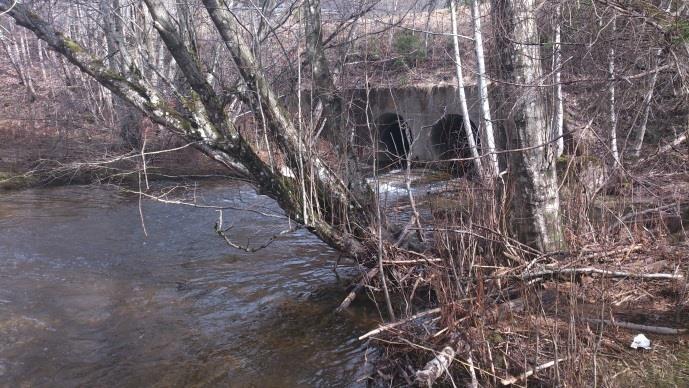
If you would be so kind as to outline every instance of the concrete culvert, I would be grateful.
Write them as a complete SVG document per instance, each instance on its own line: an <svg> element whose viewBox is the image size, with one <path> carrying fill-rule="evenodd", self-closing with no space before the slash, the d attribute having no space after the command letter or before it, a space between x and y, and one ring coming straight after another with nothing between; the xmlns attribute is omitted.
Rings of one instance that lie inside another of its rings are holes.
<svg viewBox="0 0 689 388"><path fill-rule="evenodd" d="M407 126L402 116L395 113L387 113L380 116L376 121L379 137L379 162L383 165L395 165L406 166L406 163L410 148L410 141Z"/></svg>
<svg viewBox="0 0 689 388"><path fill-rule="evenodd" d="M469 158L472 156L464 127L463 116L455 114L450 114L445 116L432 127L430 137L434 153L438 161L453 159ZM474 165L470 159L466 161L446 163L446 165L458 174L462 175L472 170ZM471 123L475 141L480 145L480 141L475 123Z"/></svg>

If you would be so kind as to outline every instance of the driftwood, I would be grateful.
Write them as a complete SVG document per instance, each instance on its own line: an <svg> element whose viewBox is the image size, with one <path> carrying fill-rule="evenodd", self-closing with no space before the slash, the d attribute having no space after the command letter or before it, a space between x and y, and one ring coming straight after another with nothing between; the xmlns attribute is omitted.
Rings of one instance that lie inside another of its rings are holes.
<svg viewBox="0 0 689 388"><path fill-rule="evenodd" d="M364 285L370 281L374 277L378 274L379 267L374 267L362 277L362 279L356 284L352 290L342 302L336 310L337 313L341 312L347 308L353 301L356 297L358 292L363 289Z"/></svg>
<svg viewBox="0 0 689 388"><path fill-rule="evenodd" d="M563 268L526 273L522 274L520 278L525 279L554 275L571 274L596 274L608 277L639 278L646 279L673 279L680 280L685 278L682 274L658 273L643 274L618 271L612 271L599 269L591 267L585 267L581 268Z"/></svg>
<svg viewBox="0 0 689 388"><path fill-rule="evenodd" d="M430 315L439 313L441 310L441 308L436 308L434 309L428 310L411 316L405 319L395 322L381 326L364 334L357 339L362 340L385 331L401 325L419 318Z"/></svg>
<svg viewBox="0 0 689 388"><path fill-rule="evenodd" d="M501 379L501 385L505 386L514 384L519 381L527 378L539 371L553 366L560 362L564 361L567 358L562 358L560 359L551 361L538 366L532 369L528 370L524 372L518 376L505 379Z"/></svg>
<svg viewBox="0 0 689 388"><path fill-rule="evenodd" d="M447 371L455 356L455 351L451 346L447 346L441 351L435 357L426 364L424 368L416 372L416 383L421 386L431 387L435 381Z"/></svg>
<svg viewBox="0 0 689 388"><path fill-rule="evenodd" d="M644 331L650 333L665 335L674 335L687 333L688 329L680 329L667 327L657 326L644 325L621 321L589 318L585 318L584 321L594 323L600 323L619 327L627 329L634 330Z"/></svg>

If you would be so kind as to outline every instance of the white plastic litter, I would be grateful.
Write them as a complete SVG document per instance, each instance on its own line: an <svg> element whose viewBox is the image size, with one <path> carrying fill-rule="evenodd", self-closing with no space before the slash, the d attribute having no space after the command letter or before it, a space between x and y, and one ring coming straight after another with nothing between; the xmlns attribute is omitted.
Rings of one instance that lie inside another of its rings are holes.
<svg viewBox="0 0 689 388"><path fill-rule="evenodd" d="M630 346L634 349L642 348L643 349L651 349L651 341L643 334L639 334L634 337L632 342Z"/></svg>

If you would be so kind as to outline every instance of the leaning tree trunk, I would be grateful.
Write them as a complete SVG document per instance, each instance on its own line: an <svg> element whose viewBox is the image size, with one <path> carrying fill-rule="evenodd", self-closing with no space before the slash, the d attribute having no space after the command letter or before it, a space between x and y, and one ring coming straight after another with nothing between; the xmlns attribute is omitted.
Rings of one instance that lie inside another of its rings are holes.
<svg viewBox="0 0 689 388"><path fill-rule="evenodd" d="M0 10L14 19L16 23L28 29L83 72L148 116L151 120L183 136L203 152L229 168L236 174L253 183L258 191L275 199L280 207L295 221L303 223L303 205L298 182L294 179L277 174L258 154L236 128L225 112L224 99L213 88L181 35L176 22L159 0L145 0L159 36L170 53L189 86L191 95L175 94L182 108L175 106L148 82L135 63L130 64L134 71L123 73L111 70L100 59L32 12L23 4L8 0L0 0ZM320 158L313 156L308 163L312 171L304 172L314 190L323 216L309 221L306 227L314 234L337 250L363 261L369 258L368 240L371 235L372 216L371 205L353 195L346 185ZM265 122L288 164L294 171L300 162L298 149L305 149L305 145L291 121L286 110L266 80L242 34L242 25L230 11L216 0L204 0L204 5L229 52L248 90L244 97L255 113L262 109L265 114Z"/></svg>
<svg viewBox="0 0 689 388"><path fill-rule="evenodd" d="M325 52L323 44L320 0L306 0L304 4L305 8L305 26L306 46L308 58L311 68L314 86L314 100L320 105L321 117L316 119L318 129L323 124L323 131L336 148L339 155L344 159L343 168L343 176L347 184L357 197L372 203L372 191L360 172L359 163L351 143L354 137L354 126L348 127L344 108L345 104L337 90Z"/></svg>
<svg viewBox="0 0 689 388"><path fill-rule="evenodd" d="M503 110L503 120L508 137L508 145L512 150L509 155L511 183L514 187L512 202L512 225L520 241L544 252L560 250L563 240L560 222L558 189L554 149L548 145L551 133L545 111L546 102L540 84L542 79L540 46L535 14L535 0L493 0L494 23L496 27L499 56L497 65L500 73L503 103L508 108Z"/></svg>

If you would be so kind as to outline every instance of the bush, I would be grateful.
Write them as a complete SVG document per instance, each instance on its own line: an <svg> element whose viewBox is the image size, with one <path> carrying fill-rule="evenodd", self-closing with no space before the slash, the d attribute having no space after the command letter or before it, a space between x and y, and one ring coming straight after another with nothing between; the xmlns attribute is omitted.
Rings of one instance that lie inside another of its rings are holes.
<svg viewBox="0 0 689 388"><path fill-rule="evenodd" d="M401 56L405 64L410 67L415 67L418 63L418 61L426 59L427 55L423 39L417 34L411 31L403 31L395 36L395 39L393 45L396 53Z"/></svg>

